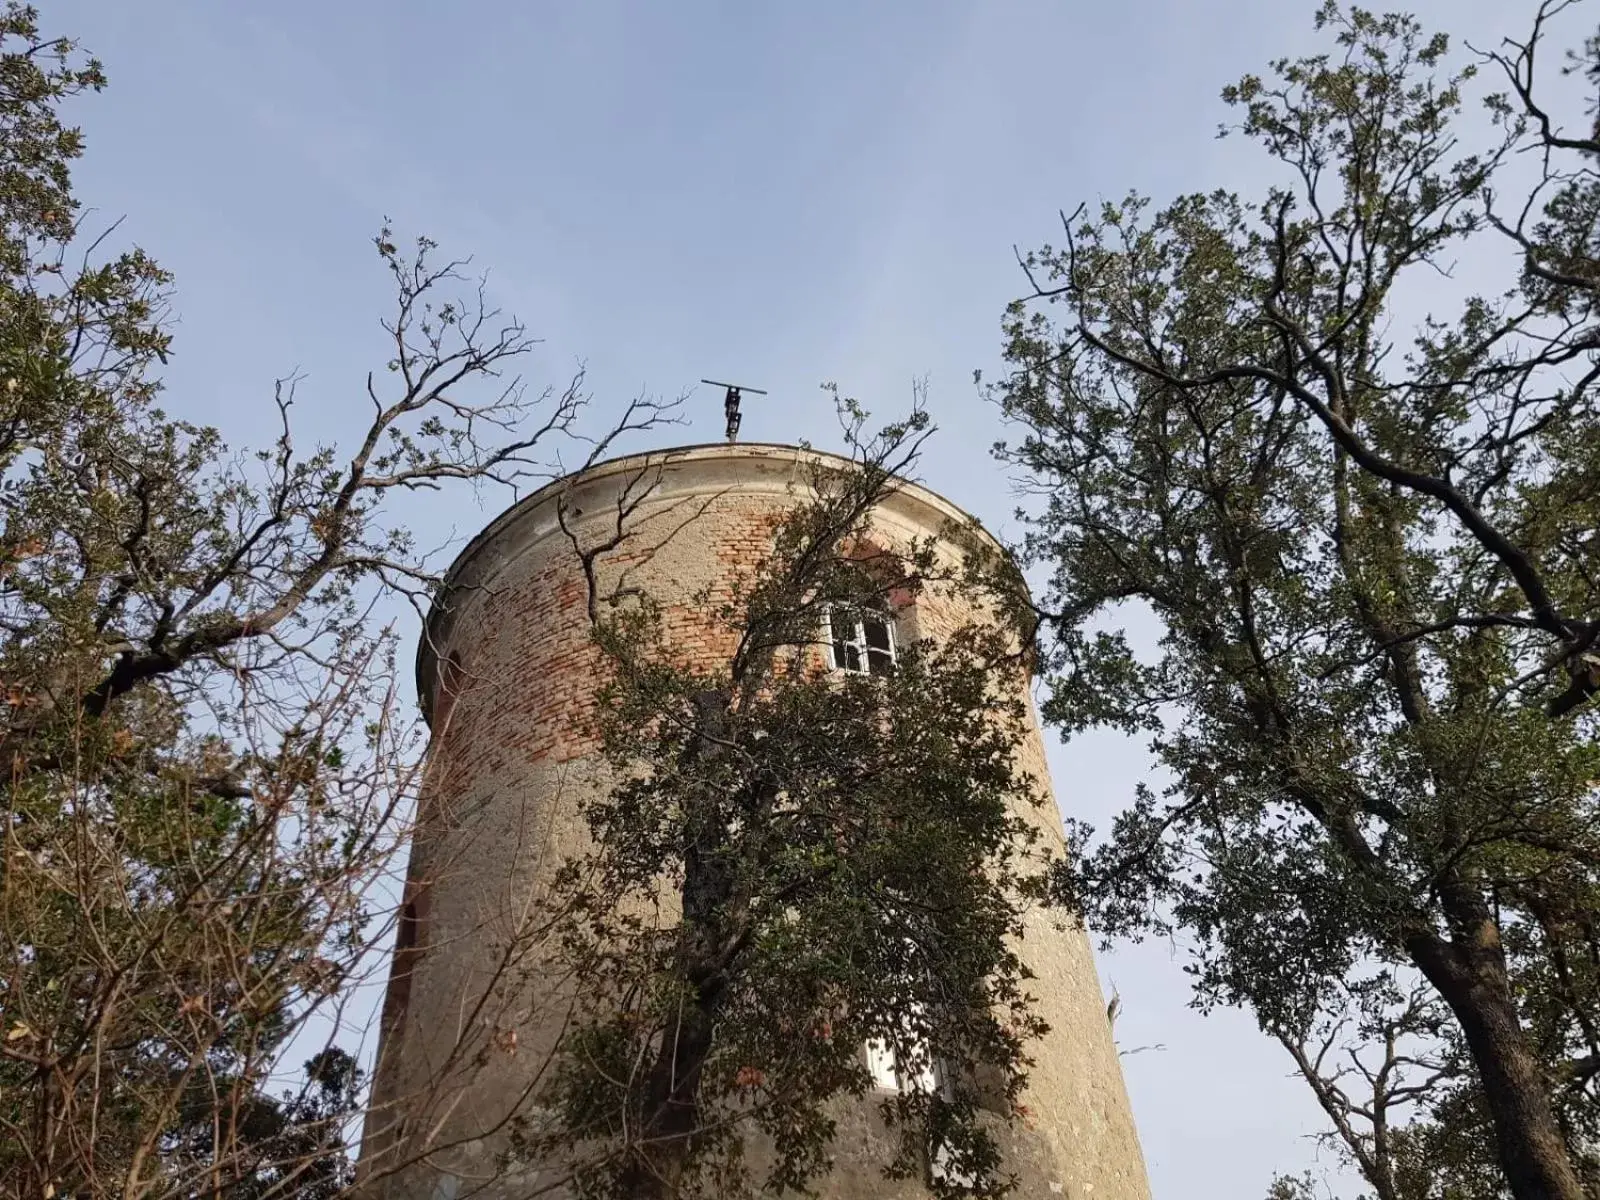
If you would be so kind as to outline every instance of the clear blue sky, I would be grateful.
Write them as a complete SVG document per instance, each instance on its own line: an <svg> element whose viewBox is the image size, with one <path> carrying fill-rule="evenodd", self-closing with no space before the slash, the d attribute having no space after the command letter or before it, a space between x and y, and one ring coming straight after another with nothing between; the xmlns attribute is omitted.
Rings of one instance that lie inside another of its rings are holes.
<svg viewBox="0 0 1600 1200"><path fill-rule="evenodd" d="M377 320L388 296L370 238L386 213L403 236L424 232L490 271L494 298L546 339L533 378L559 382L584 359L599 419L638 391L674 395L706 375L769 389L746 404L745 440L837 442L821 382L829 378L885 416L907 403L913 378L927 376L938 434L924 463L923 480L1006 534L1013 503L986 450L1002 431L971 385L972 370L998 367L1000 312L1023 285L1010 250L1053 238L1057 209L1136 188L1162 199L1180 190L1253 186L1257 160L1215 137L1221 84L1311 44L1312 0L1129 0L1116 4L925 0L753 5L701 0L519 4L504 0L230 3L61 0L44 5L45 31L77 37L107 63L111 90L76 109L90 139L79 194L178 275L171 408L219 426L238 444L271 436L271 380L302 371L301 436L337 437L363 418L363 374L384 360ZM1195 1015L1172 950L1148 945L1102 956L1101 979L1123 996L1117 1035L1125 1047L1163 1045L1123 1059L1156 1195L1161 1200L1253 1200L1275 1171L1312 1165L1318 1114L1282 1052L1240 1014ZM1141 746L1092 736L1051 752L1062 806L1102 825L1146 767ZM1431 0L1406 6L1486 45L1520 25L1529 6L1496 0ZM421 540L470 535L503 500L462 495L433 509ZM670 441L718 440L721 396L700 390L693 424Z"/></svg>

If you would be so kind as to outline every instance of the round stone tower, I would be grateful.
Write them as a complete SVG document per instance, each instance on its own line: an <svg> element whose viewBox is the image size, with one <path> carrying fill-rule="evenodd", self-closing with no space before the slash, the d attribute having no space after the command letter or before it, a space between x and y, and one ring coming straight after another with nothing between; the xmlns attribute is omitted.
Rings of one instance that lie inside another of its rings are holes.
<svg viewBox="0 0 1600 1200"><path fill-rule="evenodd" d="M433 733L382 1019L372 1104L363 1139L360 1173L373 1200L456 1200L551 1195L537 1165L506 1158L522 1121L533 1118L572 996L572 982L544 966L548 883L560 863L587 843L578 803L600 781L597 749L580 731L593 701L600 663L589 639L589 569L608 590L637 587L664 605L668 635L690 649L707 634L702 597L768 548L772 520L803 497L817 467L848 462L808 450L777 445L719 444L614 459L547 486L498 516L458 557L429 619L417 660L418 690ZM1059 914L1032 911L1018 950L1033 972L1039 1014L1052 1028L1035 1046L1022 1117L1001 1133L1008 1167L1021 1178L1017 1195L1092 1200L1148 1200L1145 1171L1088 939L1082 929L1059 929ZM925 1183L882 1178L893 1150L872 1103L853 1102L839 1109L831 1175L816 1184L824 1197L895 1199L928 1196ZM928 489L905 483L891 493L873 516L872 538L891 549L971 520ZM962 625L970 610L957 593L932 588L893 621L896 640L936 638ZM1041 782L1047 780L1043 742L1033 716L1020 765ZM1053 848L1063 844L1058 812L1049 803L1027 811Z"/></svg>

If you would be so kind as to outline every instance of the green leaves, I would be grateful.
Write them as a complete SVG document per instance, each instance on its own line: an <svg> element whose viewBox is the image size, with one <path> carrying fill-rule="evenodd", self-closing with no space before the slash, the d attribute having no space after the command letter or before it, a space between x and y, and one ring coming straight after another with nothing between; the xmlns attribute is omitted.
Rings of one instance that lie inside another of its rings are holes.
<svg viewBox="0 0 1600 1200"><path fill-rule="evenodd" d="M897 1094L880 1105L899 1143L889 1175L922 1174L933 1146L974 1177L981 1196L1005 1191L988 1105L1008 1109L1023 1085L1027 1044L1044 1029L1031 1012L1024 967L1012 949L1032 880L1034 785L1015 760L1026 717L1011 635L981 618L988 596L931 541L887 549L877 546L874 515L922 422L912 419L887 431L851 470L823 467L772 531L771 551L746 563L726 601L709 606L708 643L727 650L687 662L663 631L661 602L649 596L596 626L596 636L614 672L598 721L613 784L583 806L596 849L568 863L563 894L573 913L565 945L585 998L549 1098L561 1127L524 1151L535 1158L561 1145L596 1165L584 1171L584 1195L746 1195L754 1187L806 1189L827 1169L835 1098L867 1096L866 1042L889 1044L908 1071L941 1065L944 1089ZM824 614L902 609L933 592L972 620L940 641L901 645L891 674L822 671ZM746 1159L746 1129L764 1136L761 1174ZM995 1080L981 1096L975 1078L986 1071Z"/></svg>
<svg viewBox="0 0 1600 1200"><path fill-rule="evenodd" d="M1033 478L1028 556L1052 571L1044 652L1053 675L1045 716L1068 734L1101 726L1151 733L1163 790L1144 789L1102 842L1057 876L1058 894L1109 933L1189 932L1198 1001L1242 1005L1293 1040L1331 1013L1344 983L1370 964L1420 969L1467 1029L1493 1018L1507 1036L1471 1052L1485 1079L1526 1056L1550 1070L1589 1053L1600 997L1588 975L1549 993L1553 959L1572 960L1574 928L1557 923L1528 936L1537 906L1572 912L1597 886L1596 712L1577 663L1600 630L1600 593L1588 554L1600 491L1593 379L1568 367L1592 357L1588 159L1551 166L1517 222L1498 213L1492 184L1530 129L1501 104L1499 126L1474 128L1463 119L1463 89L1475 72L1413 20L1327 5L1318 17L1334 48L1245 78L1222 95L1242 113L1237 126L1290 181L1254 202L1229 194L1185 196L1158 210L1137 196L1067 225L1065 250L1046 248L1024 260L1035 295L1005 314L1008 377L990 389L1022 436L999 454ZM1516 1195L1565 1194L1598 1105L1594 1091L1534 1086L1480 1097ZM1397 294L1462 256L1502 262L1525 260L1522 286L1506 297L1461 296L1411 330ZM1117 628L1132 607L1156 618L1159 641L1139 645ZM1500 60L1525 101L1531 57ZM1514 1148L1564 1139L1567 1146L1533 1164ZM1472 1084L1455 1075L1426 1093L1441 1105ZM1358 1160L1381 1132L1340 1130Z"/></svg>
<svg viewBox="0 0 1600 1200"><path fill-rule="evenodd" d="M345 1080L339 1119L310 1137L259 1091L296 1033L317 1015L339 1016L360 963L389 932L368 910L417 800L424 732L401 705L389 604L431 600L436 580L389 497L457 482L511 482L539 469L537 446L568 434L580 405L578 384L525 394L515 367L535 342L423 238L404 256L386 227L377 242L396 297L387 322L395 372L357 380L352 407L370 420L350 449L297 446L290 422L298 380L282 380L264 399L282 423L271 447L233 453L219 431L173 419L156 404L171 343L167 305L172 278L140 249L104 257L101 231L82 228L70 176L82 139L59 118L65 99L104 84L99 66L66 41L41 39L34 10L12 3L0 11L0 720L0 759L7 767L0 812L0 1015L31 1030L28 1051L0 1049L0 1178L30 1195L334 1194L347 1182L341 1137L356 1084ZM672 405L639 401L620 424L645 429Z"/></svg>

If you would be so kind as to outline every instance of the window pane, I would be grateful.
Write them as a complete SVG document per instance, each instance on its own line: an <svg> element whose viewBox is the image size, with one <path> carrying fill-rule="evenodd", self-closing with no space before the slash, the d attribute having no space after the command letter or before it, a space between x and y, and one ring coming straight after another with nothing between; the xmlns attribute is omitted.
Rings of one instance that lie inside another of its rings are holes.
<svg viewBox="0 0 1600 1200"><path fill-rule="evenodd" d="M938 1079L932 1063L923 1060L915 1069L904 1072L904 1083L909 1088L930 1095L938 1091ZM926 1046L918 1045L919 1058L925 1058Z"/></svg>
<svg viewBox="0 0 1600 1200"><path fill-rule="evenodd" d="M876 649L869 649L868 654L869 672L874 675L883 676L892 673L894 662L892 654L888 652Z"/></svg>
<svg viewBox="0 0 1600 1200"><path fill-rule="evenodd" d="M906 1039L910 1044L911 1053L916 1063L900 1063L903 1085L931 1095L937 1090L938 1080L927 1042L916 1034L912 1022L908 1020L906 1024ZM914 1015L920 1017L924 1010L921 1004L914 1001L911 1006Z"/></svg>
<svg viewBox="0 0 1600 1200"><path fill-rule="evenodd" d="M833 654L833 664L835 668L848 670L857 669L849 665L851 654L855 652L853 647L844 640L837 638L832 642Z"/></svg>
<svg viewBox="0 0 1600 1200"><path fill-rule="evenodd" d="M880 616L868 614L863 621L865 643L869 649L882 651L888 653L892 651L890 628L887 621Z"/></svg>
<svg viewBox="0 0 1600 1200"><path fill-rule="evenodd" d="M866 1047L868 1067L874 1086L890 1090L899 1090L899 1080L893 1050L883 1042L876 1040L869 1040Z"/></svg>

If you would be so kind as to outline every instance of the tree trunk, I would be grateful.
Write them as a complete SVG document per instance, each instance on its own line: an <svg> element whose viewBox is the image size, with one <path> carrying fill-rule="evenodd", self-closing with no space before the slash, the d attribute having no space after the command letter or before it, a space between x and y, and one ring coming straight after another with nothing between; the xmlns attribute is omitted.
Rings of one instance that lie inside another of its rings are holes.
<svg viewBox="0 0 1600 1200"><path fill-rule="evenodd" d="M641 1142L626 1176L628 1194L640 1200L669 1200L676 1195L694 1135L701 1121L699 1098L701 1072L712 1050L718 1012L728 986L728 974L736 943L732 927L738 921L732 881L719 855L727 835L726 821L713 802L689 815L684 835L681 904L681 972L691 995L674 1027L666 1029L647 1082ZM695 749L697 757L708 760L719 756L725 728L726 694L710 691L698 697L696 705L703 734Z"/></svg>
<svg viewBox="0 0 1600 1200"><path fill-rule="evenodd" d="M698 1002L687 1007L677 1028L667 1030L647 1083L646 1122L640 1134L642 1142L626 1175L628 1194L638 1200L668 1200L676 1195L689 1147L700 1120L698 1099L699 1075L711 1049L714 1020L705 1003Z"/></svg>
<svg viewBox="0 0 1600 1200"><path fill-rule="evenodd" d="M1413 959L1458 1019L1477 1070L1496 1137L1498 1155L1509 1189L1516 1200L1592 1200L1579 1176L1551 1104L1546 1079L1540 1063L1526 1041L1499 949L1497 930L1479 928L1476 946L1464 950L1430 932L1406 939Z"/></svg>

